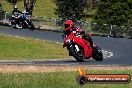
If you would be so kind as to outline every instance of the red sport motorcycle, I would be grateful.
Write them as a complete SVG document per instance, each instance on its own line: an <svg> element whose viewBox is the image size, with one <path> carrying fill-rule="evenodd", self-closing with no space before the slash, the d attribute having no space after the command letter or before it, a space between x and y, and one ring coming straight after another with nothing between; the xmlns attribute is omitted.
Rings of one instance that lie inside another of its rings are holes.
<svg viewBox="0 0 132 88"><path fill-rule="evenodd" d="M94 48L95 46L94 50L90 45L90 44L87 40L83 39L82 38L81 34L76 35L75 36L73 32L70 32L68 35L64 34L63 36L64 42L63 47L67 47L67 48L69 52L69 56L73 56L78 62L82 62L85 60L83 59L88 59L92 57L94 59L97 61L102 61L103 59L103 55L101 49L97 46L96 46L94 42Z"/></svg>

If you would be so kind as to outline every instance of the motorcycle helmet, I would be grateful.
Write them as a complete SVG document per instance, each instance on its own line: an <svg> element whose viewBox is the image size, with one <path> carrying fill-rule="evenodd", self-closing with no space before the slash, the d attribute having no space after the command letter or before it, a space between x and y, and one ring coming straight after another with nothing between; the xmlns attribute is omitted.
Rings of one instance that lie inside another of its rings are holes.
<svg viewBox="0 0 132 88"><path fill-rule="evenodd" d="M65 26L65 31L69 31L73 28L74 24L72 20L67 20L67 22L66 20L64 24Z"/></svg>
<svg viewBox="0 0 132 88"><path fill-rule="evenodd" d="M19 9L18 8L15 4L14 9L15 10Z"/></svg>

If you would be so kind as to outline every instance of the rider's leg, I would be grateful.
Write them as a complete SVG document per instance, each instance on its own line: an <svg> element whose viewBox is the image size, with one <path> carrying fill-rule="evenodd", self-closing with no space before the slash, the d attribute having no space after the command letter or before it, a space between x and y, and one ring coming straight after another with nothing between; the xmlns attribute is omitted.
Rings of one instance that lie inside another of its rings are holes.
<svg viewBox="0 0 132 88"><path fill-rule="evenodd" d="M20 25L20 19L18 18L16 18L15 22L16 20L16 27L18 28L22 28Z"/></svg>
<svg viewBox="0 0 132 88"><path fill-rule="evenodd" d="M91 44L89 45L93 48L94 48L92 38L87 34L85 34L81 37L86 40Z"/></svg>

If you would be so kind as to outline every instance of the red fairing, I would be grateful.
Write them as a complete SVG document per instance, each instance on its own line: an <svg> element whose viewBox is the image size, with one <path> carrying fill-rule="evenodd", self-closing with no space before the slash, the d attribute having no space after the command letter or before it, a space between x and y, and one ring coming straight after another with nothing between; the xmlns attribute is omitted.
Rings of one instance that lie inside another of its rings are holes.
<svg viewBox="0 0 132 88"><path fill-rule="evenodd" d="M66 44L66 40L69 39L71 40L69 41L72 41L77 44L81 46L82 48L83 46L84 52L83 50L84 54L84 58L87 59L91 57L92 57L92 48L90 46L89 42L86 41L88 40L85 40L77 36L74 36L74 33L72 31L64 40L64 44Z"/></svg>
<svg viewBox="0 0 132 88"><path fill-rule="evenodd" d="M66 40L69 39L72 41L73 37L74 37L74 33L72 32L65 38L64 39L64 44L66 44Z"/></svg>
<svg viewBox="0 0 132 88"><path fill-rule="evenodd" d="M77 37L74 37L74 42L78 44L83 47L84 51L84 53L85 59L90 58L92 55L92 48L91 48L89 43L85 40L81 38Z"/></svg>

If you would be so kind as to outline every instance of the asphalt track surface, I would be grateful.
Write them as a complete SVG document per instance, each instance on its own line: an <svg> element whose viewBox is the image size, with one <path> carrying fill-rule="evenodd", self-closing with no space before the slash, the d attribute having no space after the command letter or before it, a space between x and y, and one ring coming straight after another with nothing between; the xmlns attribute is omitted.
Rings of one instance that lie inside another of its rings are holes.
<svg viewBox="0 0 132 88"><path fill-rule="evenodd" d="M104 58L105 59L101 62L98 62L92 59L85 60L85 62L78 62L74 59L70 57L72 59L64 60L53 60L31 61L14 61L10 62L6 61L7 62L1 61L0 60L0 64L17 64L34 65L132 65L132 40L130 39L121 38L117 38L105 37L93 36L92 38L98 46L99 46L105 51L112 52L113 56L108 57ZM29 37L37 39L53 41L54 42L63 42L62 35L62 33L53 32L45 31L40 31L38 30L32 31L24 29L20 29L4 28L0 28L0 34L16 36L25 37Z"/></svg>

